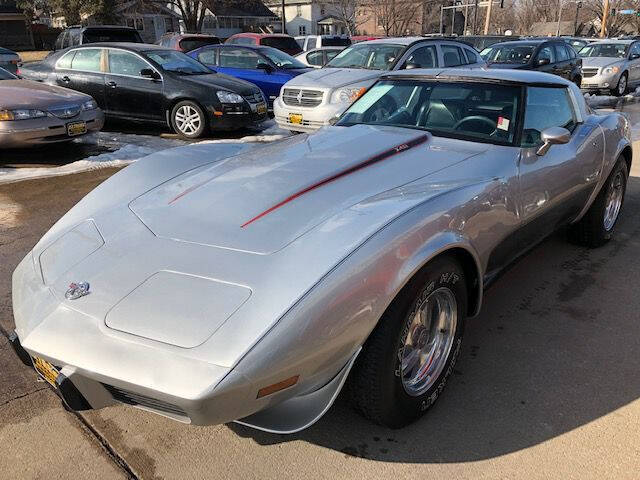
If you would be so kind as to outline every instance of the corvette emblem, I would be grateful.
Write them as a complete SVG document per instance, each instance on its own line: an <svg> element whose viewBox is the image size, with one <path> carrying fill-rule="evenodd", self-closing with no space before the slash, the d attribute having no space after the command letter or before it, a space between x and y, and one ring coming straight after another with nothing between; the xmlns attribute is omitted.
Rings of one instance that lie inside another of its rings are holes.
<svg viewBox="0 0 640 480"><path fill-rule="evenodd" d="M65 294L65 298L69 300L74 300L89 294L90 286L88 282L80 282L76 283L74 282L69 285L68 289Z"/></svg>

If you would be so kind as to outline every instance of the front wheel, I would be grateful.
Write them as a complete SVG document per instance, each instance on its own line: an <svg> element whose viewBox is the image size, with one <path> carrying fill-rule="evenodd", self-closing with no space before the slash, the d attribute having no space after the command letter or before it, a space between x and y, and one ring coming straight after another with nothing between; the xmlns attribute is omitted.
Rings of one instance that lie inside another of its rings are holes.
<svg viewBox="0 0 640 480"><path fill-rule="evenodd" d="M627 91L628 84L628 80L627 73L623 73L620 78L617 85L616 86L612 91L613 95L620 96L624 95Z"/></svg>
<svg viewBox="0 0 640 480"><path fill-rule="evenodd" d="M181 101L174 106L171 113L171 124L175 132L186 138L193 139L201 137L206 132L207 122L204 112L200 106L194 102L190 101Z"/></svg>
<svg viewBox="0 0 640 480"><path fill-rule="evenodd" d="M467 293L464 272L457 262L447 256L436 259L418 274L391 304L371 334L357 360L348 382L348 391L356 409L373 422L393 428L400 428L418 419L431 407L440 395L453 369L460 351L467 305Z"/></svg>
<svg viewBox="0 0 640 480"><path fill-rule="evenodd" d="M618 161L598 195L584 217L569 229L569 239L573 242L593 248L598 247L606 243L611 239L623 204L629 172L625 161L621 157Z"/></svg>

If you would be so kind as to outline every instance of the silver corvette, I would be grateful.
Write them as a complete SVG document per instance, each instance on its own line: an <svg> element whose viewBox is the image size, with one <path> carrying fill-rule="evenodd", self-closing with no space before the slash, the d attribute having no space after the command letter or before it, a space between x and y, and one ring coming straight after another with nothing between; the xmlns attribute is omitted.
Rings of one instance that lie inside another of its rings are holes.
<svg viewBox="0 0 640 480"><path fill-rule="evenodd" d="M11 338L15 351L57 390L68 408L83 410L122 402L192 424L216 424L235 421L268 431L286 433L304 429L324 415L344 385L357 410L373 421L398 428L420 417L440 396L460 352L465 319L478 313L484 289L504 268L559 227L568 226L569 239L595 248L611 238L622 205L632 157L628 121L620 114L595 115L585 103L577 86L556 76L525 71L413 70L385 75L347 110L336 125L249 151L244 145L194 145L154 154L116 174L84 198L49 231L18 266L12 279L16 331ZM380 101L389 113L380 119Z"/></svg>

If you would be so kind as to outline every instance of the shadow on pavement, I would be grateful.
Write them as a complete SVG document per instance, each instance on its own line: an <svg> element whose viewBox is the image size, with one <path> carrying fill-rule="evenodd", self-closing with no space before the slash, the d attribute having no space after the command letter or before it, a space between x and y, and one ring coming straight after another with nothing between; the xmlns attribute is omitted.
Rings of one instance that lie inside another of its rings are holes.
<svg viewBox="0 0 640 480"><path fill-rule="evenodd" d="M443 398L419 421L402 430L392 430L371 424L351 410L345 399L341 397L324 418L307 430L289 436L268 434L234 424L228 426L240 436L254 439L258 444L269 445L293 441L304 441L355 456L384 461L422 463L468 462L495 457L524 449L563 434L611 413L640 397L640 328L637 287L640 282L640 216L635 214L640 207L640 178L631 178L625 205L614 240L603 248L590 250L568 244L561 233L548 239L502 277L486 294L481 316L468 321L463 351Z"/></svg>

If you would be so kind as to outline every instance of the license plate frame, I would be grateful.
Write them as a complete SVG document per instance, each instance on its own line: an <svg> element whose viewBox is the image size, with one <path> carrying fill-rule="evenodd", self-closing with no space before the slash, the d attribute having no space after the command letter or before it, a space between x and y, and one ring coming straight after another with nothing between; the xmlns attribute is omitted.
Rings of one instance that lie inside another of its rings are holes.
<svg viewBox="0 0 640 480"><path fill-rule="evenodd" d="M40 377L51 385L55 388L57 388L56 381L60 373L52 364L45 360L39 357L32 357L32 360L34 368Z"/></svg>
<svg viewBox="0 0 640 480"><path fill-rule="evenodd" d="M81 121L79 122L72 122L67 124L66 127L67 131L67 135L71 137L86 134L87 132L87 126L85 121Z"/></svg>
<svg viewBox="0 0 640 480"><path fill-rule="evenodd" d="M289 123L297 125L302 125L303 123L303 115L300 113L290 113L288 119L289 117Z"/></svg>
<svg viewBox="0 0 640 480"><path fill-rule="evenodd" d="M257 114L266 114L267 112L267 107L266 103L262 102L263 103L259 103L256 107Z"/></svg>

